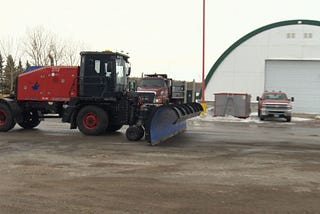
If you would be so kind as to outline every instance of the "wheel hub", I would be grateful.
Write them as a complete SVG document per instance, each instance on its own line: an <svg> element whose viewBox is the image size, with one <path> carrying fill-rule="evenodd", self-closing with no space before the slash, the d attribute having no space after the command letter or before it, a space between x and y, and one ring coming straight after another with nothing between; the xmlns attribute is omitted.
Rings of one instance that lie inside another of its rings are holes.
<svg viewBox="0 0 320 214"><path fill-rule="evenodd" d="M91 129L95 128L96 127L98 123L98 119L96 114L92 113L87 113L89 114L86 114L83 120L83 123L86 128Z"/></svg>
<svg viewBox="0 0 320 214"><path fill-rule="evenodd" d="M4 125L6 121L6 116L5 112L4 112L0 110L0 125Z"/></svg>

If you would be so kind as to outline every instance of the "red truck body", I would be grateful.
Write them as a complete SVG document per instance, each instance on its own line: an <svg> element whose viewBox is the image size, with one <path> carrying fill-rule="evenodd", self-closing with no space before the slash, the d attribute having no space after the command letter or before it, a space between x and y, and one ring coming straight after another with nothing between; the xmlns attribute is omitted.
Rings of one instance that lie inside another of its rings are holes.
<svg viewBox="0 0 320 214"><path fill-rule="evenodd" d="M22 74L18 76L17 93L17 100L43 101L54 102L65 101L69 101L71 97L75 97L78 96L78 86L77 82L79 70L78 66L46 66L44 67L40 67Z"/></svg>

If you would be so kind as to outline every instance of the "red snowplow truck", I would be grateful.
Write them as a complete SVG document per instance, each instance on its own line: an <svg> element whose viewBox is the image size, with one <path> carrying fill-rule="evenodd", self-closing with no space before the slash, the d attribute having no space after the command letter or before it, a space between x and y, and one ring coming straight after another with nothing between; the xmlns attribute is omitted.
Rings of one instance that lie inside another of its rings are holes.
<svg viewBox="0 0 320 214"><path fill-rule="evenodd" d="M81 52L81 62L80 66L54 66L32 67L18 76L14 93L8 97L0 98L0 131L5 132L11 130L16 124L25 129L31 129L39 125L44 118L53 117L62 118L62 122L70 123L70 129L78 128L84 135L99 135L108 132L113 132L119 129L124 125L130 125L126 131L126 135L129 140L139 140L144 136L147 141L153 145L165 140L183 131L186 127L186 119L199 115L202 110L201 104L193 103L180 105L158 106L152 105L144 106L138 94L134 92L129 92L127 83L130 72L130 64L127 55L115 52L105 51L107 52Z"/></svg>

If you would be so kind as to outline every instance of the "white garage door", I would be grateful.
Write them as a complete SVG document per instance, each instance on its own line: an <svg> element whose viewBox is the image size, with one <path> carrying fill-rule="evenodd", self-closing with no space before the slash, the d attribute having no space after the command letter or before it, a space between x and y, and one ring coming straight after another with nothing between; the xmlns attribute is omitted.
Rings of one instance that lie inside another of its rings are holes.
<svg viewBox="0 0 320 214"><path fill-rule="evenodd" d="M279 90L283 91L287 93L289 97L294 97L295 101L293 104L293 108L294 112L305 113L320 113L320 61L298 60L266 60L265 81L265 90L271 91L274 90Z"/></svg>

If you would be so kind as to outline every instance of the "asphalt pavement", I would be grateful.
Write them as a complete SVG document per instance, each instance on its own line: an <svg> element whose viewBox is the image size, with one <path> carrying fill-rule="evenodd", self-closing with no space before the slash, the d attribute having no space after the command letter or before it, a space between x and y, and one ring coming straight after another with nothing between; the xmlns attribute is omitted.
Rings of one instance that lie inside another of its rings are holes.
<svg viewBox="0 0 320 214"><path fill-rule="evenodd" d="M101 136L85 136L77 130L70 130L68 125L54 119L50 119L41 123L39 127L33 130L24 130L16 126L12 131L0 134L0 213L145 213L300 213L320 213L320 121L316 119L297 119L290 123L279 120L268 120L262 123L254 116L248 119L199 117L188 121L188 128L184 133L156 146L150 146L145 141L131 142L125 138L125 127L113 134Z"/></svg>

